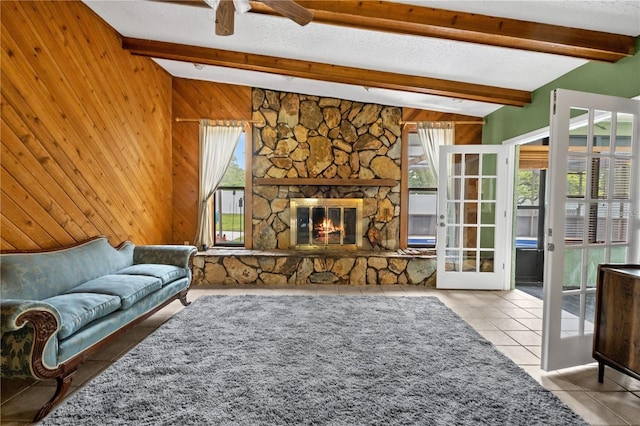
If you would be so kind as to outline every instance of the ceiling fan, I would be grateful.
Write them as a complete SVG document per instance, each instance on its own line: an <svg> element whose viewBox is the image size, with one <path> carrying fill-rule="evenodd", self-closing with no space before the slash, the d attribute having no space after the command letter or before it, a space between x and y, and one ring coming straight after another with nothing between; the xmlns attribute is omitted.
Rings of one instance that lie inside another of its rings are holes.
<svg viewBox="0 0 640 426"><path fill-rule="evenodd" d="M205 0L203 1L216 11L215 31L216 35L232 35L234 32L234 11L240 14L248 12L252 7L250 0ZM268 6L283 16L292 20L302 26L308 24L313 18L313 13L297 3L293 0L256 0L255 3L262 3Z"/></svg>

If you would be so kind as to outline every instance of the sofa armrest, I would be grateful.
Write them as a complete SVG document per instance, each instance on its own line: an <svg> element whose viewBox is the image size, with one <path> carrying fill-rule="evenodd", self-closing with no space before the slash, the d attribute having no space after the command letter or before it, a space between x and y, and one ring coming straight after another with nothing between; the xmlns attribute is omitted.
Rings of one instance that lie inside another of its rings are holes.
<svg viewBox="0 0 640 426"><path fill-rule="evenodd" d="M168 245L149 245L147 246L136 246L134 250L133 259L133 264L140 264L144 263L151 264L161 264L172 265L191 269L193 257L197 251L196 246Z"/></svg>
<svg viewBox="0 0 640 426"><path fill-rule="evenodd" d="M1 368L2 376L13 377L34 377L42 379L54 377L58 368L54 365L48 365L45 361L45 352L51 344L56 345L55 336L61 326L60 314L53 306L47 303L35 300L4 299L0 306L1 344Z"/></svg>
<svg viewBox="0 0 640 426"><path fill-rule="evenodd" d="M56 322L56 332L61 322L60 316L56 309L48 303L36 300L3 299L0 305L0 329L3 334L10 331L15 331L22 328L27 323L23 314L33 311L36 312L41 311L48 312L52 315Z"/></svg>

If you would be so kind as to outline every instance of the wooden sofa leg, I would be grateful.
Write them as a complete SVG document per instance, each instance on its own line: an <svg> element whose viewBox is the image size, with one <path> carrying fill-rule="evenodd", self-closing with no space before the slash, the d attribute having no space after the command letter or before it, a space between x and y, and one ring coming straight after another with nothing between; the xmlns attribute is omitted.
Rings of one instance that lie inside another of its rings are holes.
<svg viewBox="0 0 640 426"><path fill-rule="evenodd" d="M188 289L180 293L179 299L183 306L187 306L191 304L191 302L187 300Z"/></svg>
<svg viewBox="0 0 640 426"><path fill-rule="evenodd" d="M76 370L75 370L70 373L61 377L56 378L57 386L56 391L54 395L39 411L35 417L34 421L38 421L43 419L57 403L59 403L69 390L72 380L75 374Z"/></svg>

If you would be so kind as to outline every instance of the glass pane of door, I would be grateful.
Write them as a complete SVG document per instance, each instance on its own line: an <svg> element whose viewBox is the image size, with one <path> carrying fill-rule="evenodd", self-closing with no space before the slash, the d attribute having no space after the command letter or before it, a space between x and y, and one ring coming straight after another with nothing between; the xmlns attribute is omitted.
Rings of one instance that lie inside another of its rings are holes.
<svg viewBox="0 0 640 426"><path fill-rule="evenodd" d="M505 185L500 186L500 180L506 171L505 167L499 168L497 163L506 157L506 148L499 146L455 146L441 147L440 168L440 187L446 190L439 191L437 248L438 252L438 288L502 289L505 281L503 276L504 266L503 251L498 244L503 241L504 219L504 214Z"/></svg>

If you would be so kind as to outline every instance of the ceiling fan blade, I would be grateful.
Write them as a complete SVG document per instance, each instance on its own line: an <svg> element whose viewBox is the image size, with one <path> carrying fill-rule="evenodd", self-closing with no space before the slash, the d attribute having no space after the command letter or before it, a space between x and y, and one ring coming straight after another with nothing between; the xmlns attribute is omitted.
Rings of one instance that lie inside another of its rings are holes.
<svg viewBox="0 0 640 426"><path fill-rule="evenodd" d="M215 31L216 35L226 36L234 34L234 7L233 0L221 0L216 10Z"/></svg>
<svg viewBox="0 0 640 426"><path fill-rule="evenodd" d="M313 17L313 13L292 0L257 0L270 7L277 12L286 17L303 26L312 21Z"/></svg>
<svg viewBox="0 0 640 426"><path fill-rule="evenodd" d="M239 14L243 14L247 12L251 9L251 6L249 0L232 0L234 5L235 11L235 12Z"/></svg>

